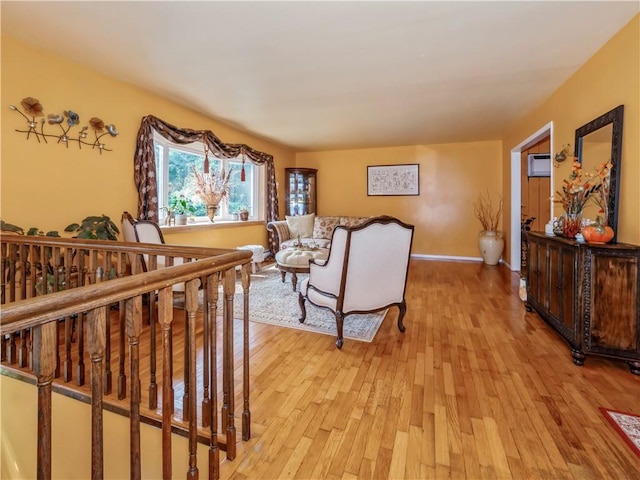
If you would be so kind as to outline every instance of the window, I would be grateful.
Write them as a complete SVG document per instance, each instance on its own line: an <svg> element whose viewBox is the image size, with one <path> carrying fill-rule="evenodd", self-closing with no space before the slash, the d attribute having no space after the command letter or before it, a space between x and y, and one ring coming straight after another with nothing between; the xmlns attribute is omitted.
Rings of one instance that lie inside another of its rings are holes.
<svg viewBox="0 0 640 480"><path fill-rule="evenodd" d="M182 196L186 199L197 222L209 221L204 202L196 195L192 168L202 173L204 165L204 146L200 141L185 145L177 145L156 134L154 139L158 188L158 203L160 211L160 222L164 221L167 212L163 207L169 206L174 201ZM229 195L227 199L222 201L216 213L215 220L237 220L235 213L244 208L249 211L250 219L263 219L265 182L264 167L246 161L244 166L245 174L245 182L241 180L242 158L223 159L215 158L210 151L208 157L211 171L227 170L231 169Z"/></svg>

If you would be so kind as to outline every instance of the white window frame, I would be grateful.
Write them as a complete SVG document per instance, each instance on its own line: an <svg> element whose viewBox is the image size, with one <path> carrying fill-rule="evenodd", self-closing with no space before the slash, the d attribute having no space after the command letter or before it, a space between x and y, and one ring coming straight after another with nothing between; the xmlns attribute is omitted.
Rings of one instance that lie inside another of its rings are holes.
<svg viewBox="0 0 640 480"><path fill-rule="evenodd" d="M163 224L167 213L163 208L167 206L169 185L168 179L169 163L169 151L172 149L184 151L199 156L204 157L204 145L200 141L183 145L172 142L154 132L154 152L159 152L156 148L160 147L160 158L156 158L156 171L159 214L160 220ZM251 189L252 201L248 202L249 212L249 220L263 221L266 217L266 177L264 165L255 165L246 159L245 165L250 164L253 170L255 180ZM220 210L223 212L215 217L216 222L231 222L239 220L229 209L227 201ZM209 152L210 160L214 158L223 162L224 168L228 171L230 162L241 162L242 158L218 159ZM211 223L207 216L199 216L194 218L196 223Z"/></svg>

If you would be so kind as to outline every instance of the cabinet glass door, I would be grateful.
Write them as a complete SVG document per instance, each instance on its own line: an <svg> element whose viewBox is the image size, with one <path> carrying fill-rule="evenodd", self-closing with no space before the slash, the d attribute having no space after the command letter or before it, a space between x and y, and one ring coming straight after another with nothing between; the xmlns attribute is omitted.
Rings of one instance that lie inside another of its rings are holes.
<svg viewBox="0 0 640 480"><path fill-rule="evenodd" d="M287 182L286 187L286 215L294 216L297 215L304 215L316 212L316 169L286 169Z"/></svg>

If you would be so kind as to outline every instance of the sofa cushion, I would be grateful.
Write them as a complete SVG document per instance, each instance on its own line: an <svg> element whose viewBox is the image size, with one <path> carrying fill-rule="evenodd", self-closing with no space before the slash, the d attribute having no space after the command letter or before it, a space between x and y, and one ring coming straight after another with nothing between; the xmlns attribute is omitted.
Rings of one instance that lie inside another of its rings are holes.
<svg viewBox="0 0 640 480"><path fill-rule="evenodd" d="M340 217L336 216L317 216L314 221L313 234L313 239L331 239L333 231L340 222Z"/></svg>
<svg viewBox="0 0 640 480"><path fill-rule="evenodd" d="M286 221L290 232L291 238L302 237L310 237L313 235L315 214L307 214L309 215L290 216L286 216Z"/></svg>
<svg viewBox="0 0 640 480"><path fill-rule="evenodd" d="M342 216L344 217L340 217L340 225L342 225L348 227L356 227L360 225L369 219L369 217L348 217Z"/></svg>

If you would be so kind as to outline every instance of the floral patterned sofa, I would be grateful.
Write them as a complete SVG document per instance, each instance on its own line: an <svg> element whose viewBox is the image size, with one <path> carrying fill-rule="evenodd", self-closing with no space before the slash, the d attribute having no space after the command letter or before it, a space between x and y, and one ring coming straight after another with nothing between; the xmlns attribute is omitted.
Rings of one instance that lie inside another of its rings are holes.
<svg viewBox="0 0 640 480"><path fill-rule="evenodd" d="M314 245L321 248L329 248L334 228L339 225L352 226L357 226L365 222L370 217L338 216L319 216L315 214L291 216L286 216L284 220L273 221L266 224L266 229L274 233L276 241L279 250L294 246L299 241L304 245ZM274 254L278 252L271 252Z"/></svg>

